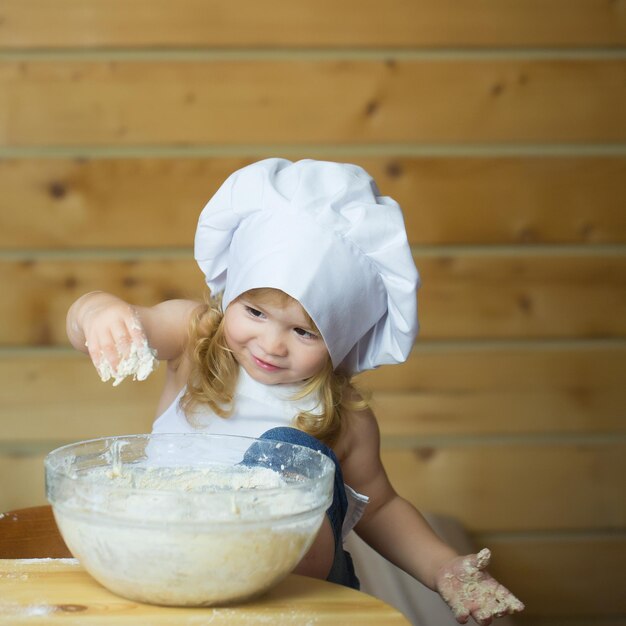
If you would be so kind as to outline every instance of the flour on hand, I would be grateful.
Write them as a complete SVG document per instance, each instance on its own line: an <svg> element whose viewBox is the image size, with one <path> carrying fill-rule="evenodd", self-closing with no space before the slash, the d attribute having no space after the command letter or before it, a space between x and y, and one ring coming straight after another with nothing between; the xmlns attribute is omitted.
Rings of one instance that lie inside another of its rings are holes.
<svg viewBox="0 0 626 626"><path fill-rule="evenodd" d="M128 376L132 376L134 380L143 381L155 370L158 364L157 355L156 351L149 347L147 340L144 339L143 343L139 345L133 341L130 346L130 352L125 358L121 359L116 369L114 369L109 361L103 356L96 367L102 381L106 382L113 378L113 386L117 386Z"/></svg>

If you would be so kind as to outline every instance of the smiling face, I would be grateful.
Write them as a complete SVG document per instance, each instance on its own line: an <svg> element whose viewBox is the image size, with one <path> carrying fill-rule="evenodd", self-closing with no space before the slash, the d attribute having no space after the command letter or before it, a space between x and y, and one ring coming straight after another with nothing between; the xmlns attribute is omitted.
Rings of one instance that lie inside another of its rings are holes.
<svg viewBox="0 0 626 626"><path fill-rule="evenodd" d="M321 371L326 365L330 357L323 339L299 303L281 292L277 295L283 297L260 298L252 291L243 294L229 304L224 315L224 336L228 347L237 361L253 379L265 384L281 384L296 383L310 378Z"/></svg>

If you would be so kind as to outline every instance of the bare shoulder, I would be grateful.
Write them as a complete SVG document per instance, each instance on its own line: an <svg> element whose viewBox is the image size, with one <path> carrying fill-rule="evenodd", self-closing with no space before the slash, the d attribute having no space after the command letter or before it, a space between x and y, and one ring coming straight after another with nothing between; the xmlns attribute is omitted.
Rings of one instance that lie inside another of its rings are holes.
<svg viewBox="0 0 626 626"><path fill-rule="evenodd" d="M170 361L174 362L181 358L186 344L191 317L198 308L202 306L200 302L189 300L178 299L165 301L151 307L135 307L146 333L149 343L156 350L160 360Z"/></svg>
<svg viewBox="0 0 626 626"><path fill-rule="evenodd" d="M159 315L173 318L176 321L186 320L188 321L194 311L203 305L199 301L182 299L173 299L161 302L151 308L152 312L157 312Z"/></svg>
<svg viewBox="0 0 626 626"><path fill-rule="evenodd" d="M356 491L369 497L370 501L366 515L370 514L383 504L393 498L395 493L385 471L380 454L380 432L378 422L371 408L367 408L349 412L343 421L341 435L335 447L335 452L341 465L344 481ZM357 391L352 390L352 399L360 399Z"/></svg>
<svg viewBox="0 0 626 626"><path fill-rule="evenodd" d="M367 408L362 410L349 411L343 417L340 435L335 446L335 452L338 458L346 458L362 445L372 441L372 437L379 439L379 430L378 423L374 414L371 409Z"/></svg>
<svg viewBox="0 0 626 626"><path fill-rule="evenodd" d="M337 457L342 465L342 469L365 462L373 456L379 458L380 436L379 426L376 417L371 408L367 408L348 411L343 417L342 422L341 433L334 448ZM350 395L350 401L359 402L363 399L358 391L351 387L347 391Z"/></svg>

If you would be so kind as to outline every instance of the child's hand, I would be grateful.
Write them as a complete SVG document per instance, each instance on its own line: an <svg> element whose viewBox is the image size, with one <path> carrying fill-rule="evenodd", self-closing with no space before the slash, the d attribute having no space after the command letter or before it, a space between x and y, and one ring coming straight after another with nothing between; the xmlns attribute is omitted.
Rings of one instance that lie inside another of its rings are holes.
<svg viewBox="0 0 626 626"><path fill-rule="evenodd" d="M106 381L113 377L115 385L119 384L126 375L133 375L142 381L154 369L156 362L154 352L150 350L144 330L134 308L122 300L109 294L96 293L80 307L77 319L82 331L89 354L102 380Z"/></svg>
<svg viewBox="0 0 626 626"><path fill-rule="evenodd" d="M452 610L458 622L464 625L468 620L470 615L481 625L491 624L493 618L515 613L522 611L525 606L516 597L485 571L491 556L489 549L483 549L477 554L455 558L440 569L437 575L437 590Z"/></svg>

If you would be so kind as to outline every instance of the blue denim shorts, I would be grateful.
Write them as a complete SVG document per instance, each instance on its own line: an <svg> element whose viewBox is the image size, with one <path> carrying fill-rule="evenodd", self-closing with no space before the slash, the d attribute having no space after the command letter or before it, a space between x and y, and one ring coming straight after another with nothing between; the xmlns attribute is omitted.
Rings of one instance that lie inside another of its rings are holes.
<svg viewBox="0 0 626 626"><path fill-rule="evenodd" d="M351 556L348 552L343 549L342 534L342 528L348 505L341 469L338 461L333 451L328 447L310 435L294 428L288 427L276 427L264 433L258 438L266 440L276 441L304 446L324 454L332 460L335 466L335 470L333 500L326 513L331 525L335 543L335 552L332 566L326 580L359 590L360 584L355 572ZM272 459L271 463L275 464L281 459ZM275 451L276 455L280 455L280 448ZM254 463L259 465L259 458Z"/></svg>

